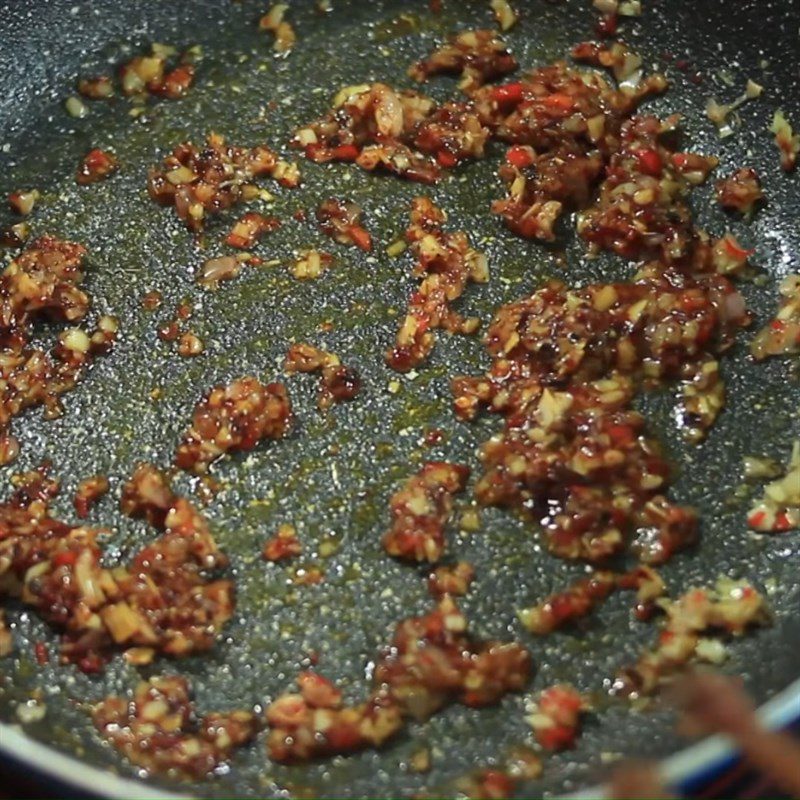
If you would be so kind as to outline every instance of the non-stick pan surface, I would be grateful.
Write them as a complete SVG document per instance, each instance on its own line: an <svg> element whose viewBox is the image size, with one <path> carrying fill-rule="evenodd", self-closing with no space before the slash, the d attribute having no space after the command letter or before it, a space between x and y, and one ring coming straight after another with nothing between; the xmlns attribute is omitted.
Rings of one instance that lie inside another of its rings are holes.
<svg viewBox="0 0 800 800"><path fill-rule="evenodd" d="M237 613L211 654L175 663L160 660L142 674L176 670L191 677L200 710L262 705L290 686L309 653L318 653L320 669L355 697L363 695L365 670L397 620L429 606L421 573L387 559L380 546L390 492L425 459L445 458L477 466L476 448L501 421L461 424L451 414L448 377L487 366L479 340L442 337L431 360L392 392L383 356L412 285L407 258L389 259L383 250L406 226L409 201L422 187L363 173L350 166L301 164L305 184L295 192L277 190L274 211L287 223L256 250L263 258L291 261L292 250L315 245L331 249L312 222L293 222L291 213L335 194L358 201L378 242L374 256L336 248L337 265L320 280L299 284L284 267L251 268L213 294L198 288L192 272L215 252L232 216L211 225L203 250L169 210L155 206L145 194L146 169L180 141L218 130L234 144L283 146L294 126L320 115L340 86L376 80L407 86L406 67L453 27L489 24L487 2L445 2L442 16L430 16L426 2L333 2L333 11L320 17L311 1L291 9L300 42L287 60L277 59L255 23L265 4L178 0L169 3L6 0L0 8L0 193L34 185L45 193L32 227L82 242L90 249L86 281L96 307L122 319L122 341L68 397L63 418L47 423L35 409L13 423L23 449L14 471L51 460L64 485L60 511L69 518L69 495L81 478L103 471L117 490L140 459L167 465L196 400L212 385L247 373L278 379L287 345L295 339L323 345L360 370L365 386L355 402L318 414L313 377L290 380L298 420L289 439L222 461L213 471L226 487L207 508L217 539L231 557L238 593ZM644 16L627 24L625 38L674 81L670 93L648 105L658 113L682 112L688 139L698 151L721 155L720 174L752 164L762 176L769 202L750 225L725 217L705 187L694 194L699 219L715 234L731 229L754 254L764 278L741 287L761 323L771 315L779 278L798 268L800 199L797 178L782 174L767 125L778 106L800 126L796 0L646 1ZM674 593L723 575L748 577L769 594L775 625L732 644L725 669L741 675L762 701L800 675L800 544L796 534L755 538L743 524L749 498L738 496L742 455L756 453L786 460L799 429L797 375L785 361L752 364L744 336L724 362L728 408L703 446L684 446L673 422L674 391L652 396L644 404L679 469L672 497L702 510L702 543L663 570ZM582 569L545 554L529 526L503 510L487 510L480 533L452 535L448 554L473 562L479 578L465 604L475 631L484 636L523 637L538 664L532 690L565 679L602 698L609 677L655 637L655 628L631 620L628 598L614 598L582 628L533 642L519 629L512 610L566 583ZM210 796L267 796L305 791L351 797L408 795L495 761L526 736L522 696L510 696L497 708L477 711L455 706L410 731L385 750L290 769L269 763L261 742L237 752L229 773L183 790ZM582 244L565 238L566 264L553 260L554 251L513 237L487 209L498 192L497 153L485 162L465 167L429 193L489 256L492 282L468 292L463 307L487 320L493 309L555 275L573 284L630 276L631 268L616 259L585 260ZM0 718L15 721L15 706L42 689L47 715L26 732L87 762L132 774L132 770L95 738L85 704L132 687L140 675L117 657L100 678L58 666L36 667L31 644L54 636L33 614L12 609L17 651L0 664ZM155 41L204 49L196 85L184 100L155 104L147 121L132 119L127 102L95 103L87 119L73 120L62 108L77 76L102 72ZM633 712L621 704L601 703L575 750L548 760L544 777L522 793L558 793L597 778L606 762L622 754L660 757L679 748L666 711ZM587 0L563 3L517 0L523 19L507 36L522 65L545 64L591 34L595 16ZM323 566L327 579L318 587L294 586L288 570L259 558L262 541L282 522L294 522L306 545L307 563ZM195 304L193 326L208 345L205 356L185 361L155 331L182 298ZM703 111L706 98L734 99L749 77L766 86L762 99L743 106L735 135L721 142ZM92 521L113 528L109 557L129 554L153 533L119 515L114 491L94 510ZM79 158L94 146L112 146L122 161L122 172L104 183L79 189L72 178ZM417 776L404 765L423 741L433 748L433 772ZM144 311L140 297L155 288L167 298L159 312ZM421 444L425 431L436 426L446 435L433 449ZM440 97L454 92L454 82L441 78L429 90Z"/></svg>

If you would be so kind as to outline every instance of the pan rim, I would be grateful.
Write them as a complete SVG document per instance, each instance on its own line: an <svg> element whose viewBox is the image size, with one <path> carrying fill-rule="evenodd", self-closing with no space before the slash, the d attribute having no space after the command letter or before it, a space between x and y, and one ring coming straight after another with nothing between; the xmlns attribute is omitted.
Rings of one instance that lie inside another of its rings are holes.
<svg viewBox="0 0 800 800"><path fill-rule="evenodd" d="M739 751L731 738L721 735L715 735L706 738L662 760L659 764L657 772L660 779L665 785L673 789L684 790L693 785L710 778L739 756ZM764 703L758 710L758 717L766 728L773 731L784 730L800 722L800 677L787 687ZM559 800L598 800L609 797L604 786L597 785L562 796Z"/></svg>
<svg viewBox="0 0 800 800"><path fill-rule="evenodd" d="M0 722L0 761L10 761L23 768L48 780L65 785L71 789L112 800L188 800L191 796L161 788L96 767L30 737L18 725ZM711 775L737 756L737 749L729 738L717 735L707 738L676 753L660 762L659 775L666 785L673 787L684 787ZM800 677L760 707L758 713L764 725L771 730L784 729L800 721ZM562 796L562 800L596 800L607 797L605 787L596 785Z"/></svg>

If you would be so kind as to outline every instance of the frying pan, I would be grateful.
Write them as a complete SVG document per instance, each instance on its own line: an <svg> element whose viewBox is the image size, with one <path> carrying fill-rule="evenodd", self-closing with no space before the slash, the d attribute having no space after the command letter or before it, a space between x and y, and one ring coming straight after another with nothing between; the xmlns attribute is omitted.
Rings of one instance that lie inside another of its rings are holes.
<svg viewBox="0 0 800 800"><path fill-rule="evenodd" d="M213 294L198 287L193 273L205 259L222 252L219 242L232 217L213 223L204 241L196 242L170 210L158 207L145 195L146 170L178 142L218 130L233 144L283 146L294 126L319 116L340 86L376 80L407 86L404 69L451 29L490 23L486 2L445 2L441 16L430 15L426 2L333 2L333 12L321 16L312 2L294 4L291 13L300 42L288 59L277 59L255 24L264 4L177 0L169 3L59 0L1 0L0 16L0 191L35 185L43 194L32 228L82 242L89 248L86 284L98 312L114 312L122 322L122 340L66 399L64 416L49 423L34 409L13 423L23 451L7 475L49 459L65 487L55 510L70 519L69 497L80 478L108 473L113 491L93 510L91 522L112 527L108 558L126 557L154 534L118 513L116 492L140 459L167 465L196 401L210 386L247 373L275 379L290 341L308 341L335 352L362 373L363 391L355 401L320 415L315 406L316 378L290 379L297 420L289 438L224 460L213 469L224 488L207 508L217 540L230 556L238 594L237 611L216 648L206 655L136 670L116 657L101 677L32 661L32 642L54 638L36 616L12 606L16 654L0 662L0 719L16 723L15 709L37 688L43 692L47 716L12 735L3 727L3 748L21 753L31 741L57 750L56 771L64 778L75 761L130 778L137 773L96 738L86 711L89 703L130 689L141 676L175 670L190 677L200 711L262 705L290 687L311 652L352 699L363 695L365 668L398 619L430 607L421 572L386 559L380 545L390 493L424 460L443 458L477 467L476 448L500 424L495 418L462 425L451 415L448 378L487 367L479 340L441 337L431 359L393 393L383 356L413 283L406 259L388 259L383 248L405 229L410 200L422 187L340 166L301 165L305 183L296 191L277 190L272 212L287 222L255 251L285 264L297 248L335 248L311 223L291 219L298 207L313 211L326 196L345 196L358 202L379 245L372 256L336 247L337 264L320 280L299 284L284 267L250 268ZM796 0L649 2L643 17L626 24L625 38L674 82L668 94L647 104L656 113L681 112L693 148L721 156L719 175L745 164L758 168L769 200L749 225L721 214L706 186L693 196L699 222L715 233L731 229L754 253L761 277L740 287L760 323L772 316L780 277L798 269L800 197L796 178L782 174L767 125L778 106L800 124ZM725 669L742 676L760 703L800 676L800 540L795 534L754 538L743 524L749 498L736 494L745 453L786 459L799 430L797 374L782 360L751 364L745 334L723 363L728 407L702 447L683 445L673 422L674 390L648 395L641 404L679 469L671 497L702 510L702 541L662 570L673 593L724 575L747 577L768 594L776 619L771 627L732 643ZM531 691L565 679L601 700L617 667L631 662L656 631L632 620L626 597L614 597L583 626L534 642L519 631L512 611L568 583L583 569L547 555L529 524L502 510L483 510L481 532L451 534L448 553L474 563L478 578L463 604L477 635L526 640L537 664ZM526 739L522 696L509 696L497 707L479 711L453 706L424 724L415 725L386 749L294 768L270 764L260 742L235 754L231 771L200 784L167 785L171 791L213 797L324 794L348 797L408 795L501 760L508 747ZM493 278L464 297L463 309L487 320L497 305L528 293L550 276L578 283L631 277L630 266L609 257L589 261L571 235L551 249L513 237L486 209L501 189L495 176L500 150L427 191L488 255ZM596 779L620 755L662 757L679 749L668 712L657 707L638 714L619 702L600 702L575 750L548 759L542 780L521 787L521 794L549 795L572 791ZM62 107L77 77L105 71L155 42L203 47L196 87L181 101L159 103L137 121L124 100L92 104L87 119L72 119ZM549 62L592 33L595 16L588 2L517 1L523 18L507 37L523 66ZM283 522L295 523L311 563L324 567L327 580L315 587L295 586L289 569L260 560L262 542ZM155 332L183 298L195 305L192 325L208 347L199 359L182 359ZM709 95L732 100L750 77L766 87L761 99L743 106L735 135L721 141L702 111ZM123 165L119 175L82 189L73 180L78 160L90 147L113 147ZM433 771L419 776L403 766L421 742L433 747ZM155 288L166 298L160 311L144 311L140 297ZM453 93L454 83L445 77L427 87L439 99ZM445 435L433 448L420 443L431 427ZM193 481L182 475L175 486L189 494Z"/></svg>

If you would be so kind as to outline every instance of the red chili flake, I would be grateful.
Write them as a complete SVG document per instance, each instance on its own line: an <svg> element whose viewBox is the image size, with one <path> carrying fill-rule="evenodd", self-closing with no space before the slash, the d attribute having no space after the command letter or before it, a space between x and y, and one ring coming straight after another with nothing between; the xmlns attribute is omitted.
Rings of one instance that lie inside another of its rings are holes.
<svg viewBox="0 0 800 800"><path fill-rule="evenodd" d="M776 531L781 532L790 530L793 526L786 512L779 512L776 516L773 526L773 530Z"/></svg>
<svg viewBox="0 0 800 800"><path fill-rule="evenodd" d="M573 98L569 95L564 93L553 93L543 97L541 100L544 104L554 109L566 111L571 110L574 104Z"/></svg>
<svg viewBox="0 0 800 800"><path fill-rule="evenodd" d="M53 558L52 562L54 567L57 568L63 566L68 566L72 565L76 562L78 555L78 551L65 551L56 554Z"/></svg>
<svg viewBox="0 0 800 800"><path fill-rule="evenodd" d="M314 160L319 157L327 157L333 160L348 162L355 162L360 153L359 148L355 145L350 144L340 145L331 149L319 144L311 144L306 146L305 153L309 159Z"/></svg>
<svg viewBox="0 0 800 800"><path fill-rule="evenodd" d="M685 167L689 160L689 156L685 153L674 153L671 158L673 164L676 168L681 169Z"/></svg>
<svg viewBox="0 0 800 800"><path fill-rule="evenodd" d="M168 73L160 80L154 81L148 84L148 89L151 93L165 97L169 99L178 99L184 96L190 87L194 79L195 71L195 67L190 64L182 64L177 67Z"/></svg>
<svg viewBox="0 0 800 800"><path fill-rule="evenodd" d="M723 245L728 253L733 259L740 260L744 260L755 253L755 249L746 249L739 246L734 238L730 236L726 236L721 240Z"/></svg>
<svg viewBox="0 0 800 800"><path fill-rule="evenodd" d="M367 252L372 251L372 238L367 230L360 226L353 226L348 229L349 235L355 244L361 249Z"/></svg>
<svg viewBox="0 0 800 800"><path fill-rule="evenodd" d="M515 105L521 102L523 98L523 84L518 82L508 84L500 85L493 88L491 94L491 98L499 104L504 106Z"/></svg>
<svg viewBox="0 0 800 800"><path fill-rule="evenodd" d="M530 147L522 146L513 146L506 152L506 161L518 169L522 169L533 164L535 159L533 151Z"/></svg>
<svg viewBox="0 0 800 800"><path fill-rule="evenodd" d="M638 162L640 171L647 175L658 177L662 174L663 166L661 157L657 150L653 149L641 149L634 152Z"/></svg>
<svg viewBox="0 0 800 800"><path fill-rule="evenodd" d="M40 640L34 643L34 654L36 662L41 666L43 666L49 662L49 652L46 644Z"/></svg>
<svg viewBox="0 0 800 800"><path fill-rule="evenodd" d="M80 670L86 674L99 674L104 670L105 662L102 656L96 653L91 653L84 656L77 661L77 665Z"/></svg>
<svg viewBox="0 0 800 800"><path fill-rule="evenodd" d="M439 150L436 155L437 161L443 167L448 169L457 166L458 160L456 156L446 150Z"/></svg>

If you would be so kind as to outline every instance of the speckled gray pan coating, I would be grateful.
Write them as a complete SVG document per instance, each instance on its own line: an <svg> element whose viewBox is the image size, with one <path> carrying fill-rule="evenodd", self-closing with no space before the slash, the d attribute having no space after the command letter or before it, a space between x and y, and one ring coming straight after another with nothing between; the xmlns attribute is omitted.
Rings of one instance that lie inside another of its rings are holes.
<svg viewBox="0 0 800 800"><path fill-rule="evenodd" d="M317 166L301 160L304 187L294 192L277 189L274 210L286 223L254 250L265 259L290 261L293 249L317 245L336 253L337 265L318 281L296 282L285 267L249 268L214 294L198 288L192 274L220 245L233 214L211 224L201 249L169 209L159 208L146 197L145 173L172 145L214 129L236 144L283 146L294 126L320 115L340 86L378 79L406 86L405 68L447 30L491 21L486 2L444 2L445 14L431 18L425 2L333 2L333 12L321 18L308 1L290 13L300 40L288 60L273 58L270 38L255 29L266 3L199 0L118 3L11 0L0 3L0 192L35 185L45 194L31 221L35 234L47 231L82 242L89 248L86 283L96 310L119 315L123 339L66 400L64 417L48 423L33 409L12 424L23 445L16 470L50 459L65 488L59 506L68 516L71 492L82 477L107 472L114 490L92 511L91 522L111 527L109 558L130 553L153 532L122 518L116 506L119 487L139 459L168 463L196 400L213 384L247 373L278 379L288 342L301 339L329 348L360 370L365 385L358 399L321 417L315 408L316 377L302 376L288 380L298 419L289 438L222 461L213 471L227 487L207 508L217 539L230 555L239 595L236 615L213 653L177 663L158 661L151 671L177 669L193 679L200 710L263 704L291 685L305 654L318 651L320 669L356 697L363 694L365 669L397 619L429 606L421 573L384 558L380 544L390 491L424 459L447 458L477 466L476 448L500 420L461 424L451 415L448 376L480 370L488 363L478 340L442 337L429 364L392 394L383 355L412 286L407 256L390 260L383 250L406 226L409 201L422 188L341 165ZM746 163L758 167L770 202L749 225L726 217L714 204L710 185L694 193L698 215L713 233L729 228L756 251L753 258L766 280L741 286L760 323L775 309L777 281L800 265L799 177L782 174L767 125L778 106L800 127L798 0L707 0L691 2L644 0L645 16L626 25L626 35L652 64L667 69L674 88L650 108L684 113L687 138L697 150L721 155L720 175ZM743 454L764 453L785 461L798 428L799 381L786 361L751 364L744 334L723 365L730 395L727 409L703 447L685 447L674 427L672 390L646 400L654 426L674 456L679 476L671 496L702 511L702 543L663 570L673 592L724 575L747 577L769 592L776 616L774 627L732 644L727 670L742 674L761 701L800 674L800 541L797 534L755 538L744 527L748 498L735 498ZM447 555L474 562L479 577L464 604L481 636L520 637L530 645L537 667L531 690L565 679L601 697L609 677L654 638L654 628L631 620L629 596L616 597L579 629L536 641L520 631L512 610L563 584L582 569L544 554L531 528L506 511L489 510L480 533L450 536ZM288 769L267 762L262 741L237 753L229 773L190 790L209 797L321 793L348 797L406 796L502 758L508 746L526 738L522 696L512 696L493 710L454 708L412 728L384 751ZM582 244L565 235L567 266L557 266L551 249L513 237L487 209L501 189L494 173L500 150L485 162L462 169L430 193L490 256L491 283L468 290L462 306L488 320L492 310L555 275L573 283L630 276L630 267L615 259L584 260ZM103 677L88 677L71 668L33 665L31 642L56 639L34 615L12 607L17 653L0 663L0 717L8 720L33 688L44 689L48 715L28 732L86 760L130 774L131 770L95 738L84 703L133 687L138 674L116 657ZM78 76L103 72L155 41L204 48L196 85L183 101L155 103L149 125L131 118L127 99L91 104L88 119L72 120L62 107ZM575 750L549 760L543 779L522 793L553 794L595 779L619 755L659 757L680 747L665 711L636 712L602 702ZM566 3L515 0L523 19L507 37L523 65L545 64L591 33L596 18L588 0ZM298 224L289 215L334 194L360 203L377 245L373 258L325 240L312 221ZM260 560L261 544L280 522L294 522L312 563L323 564L327 578L319 587L293 587L288 569ZM191 324L208 345L205 356L187 361L156 337L156 327L184 297L197 308ZM761 100L743 106L737 134L721 142L702 110L709 94L729 102L749 77L766 86ZM104 183L79 189L72 178L80 156L92 146L115 148L122 171ZM434 747L433 773L414 776L404 763L421 741ZM697 86L663 56L687 59L704 80ZM141 296L160 289L167 301L156 313L141 309ZM445 441L431 449L419 446L427 427L445 430ZM453 80L437 79L429 90L441 98L453 91ZM338 546L327 560L310 555L328 538Z"/></svg>

